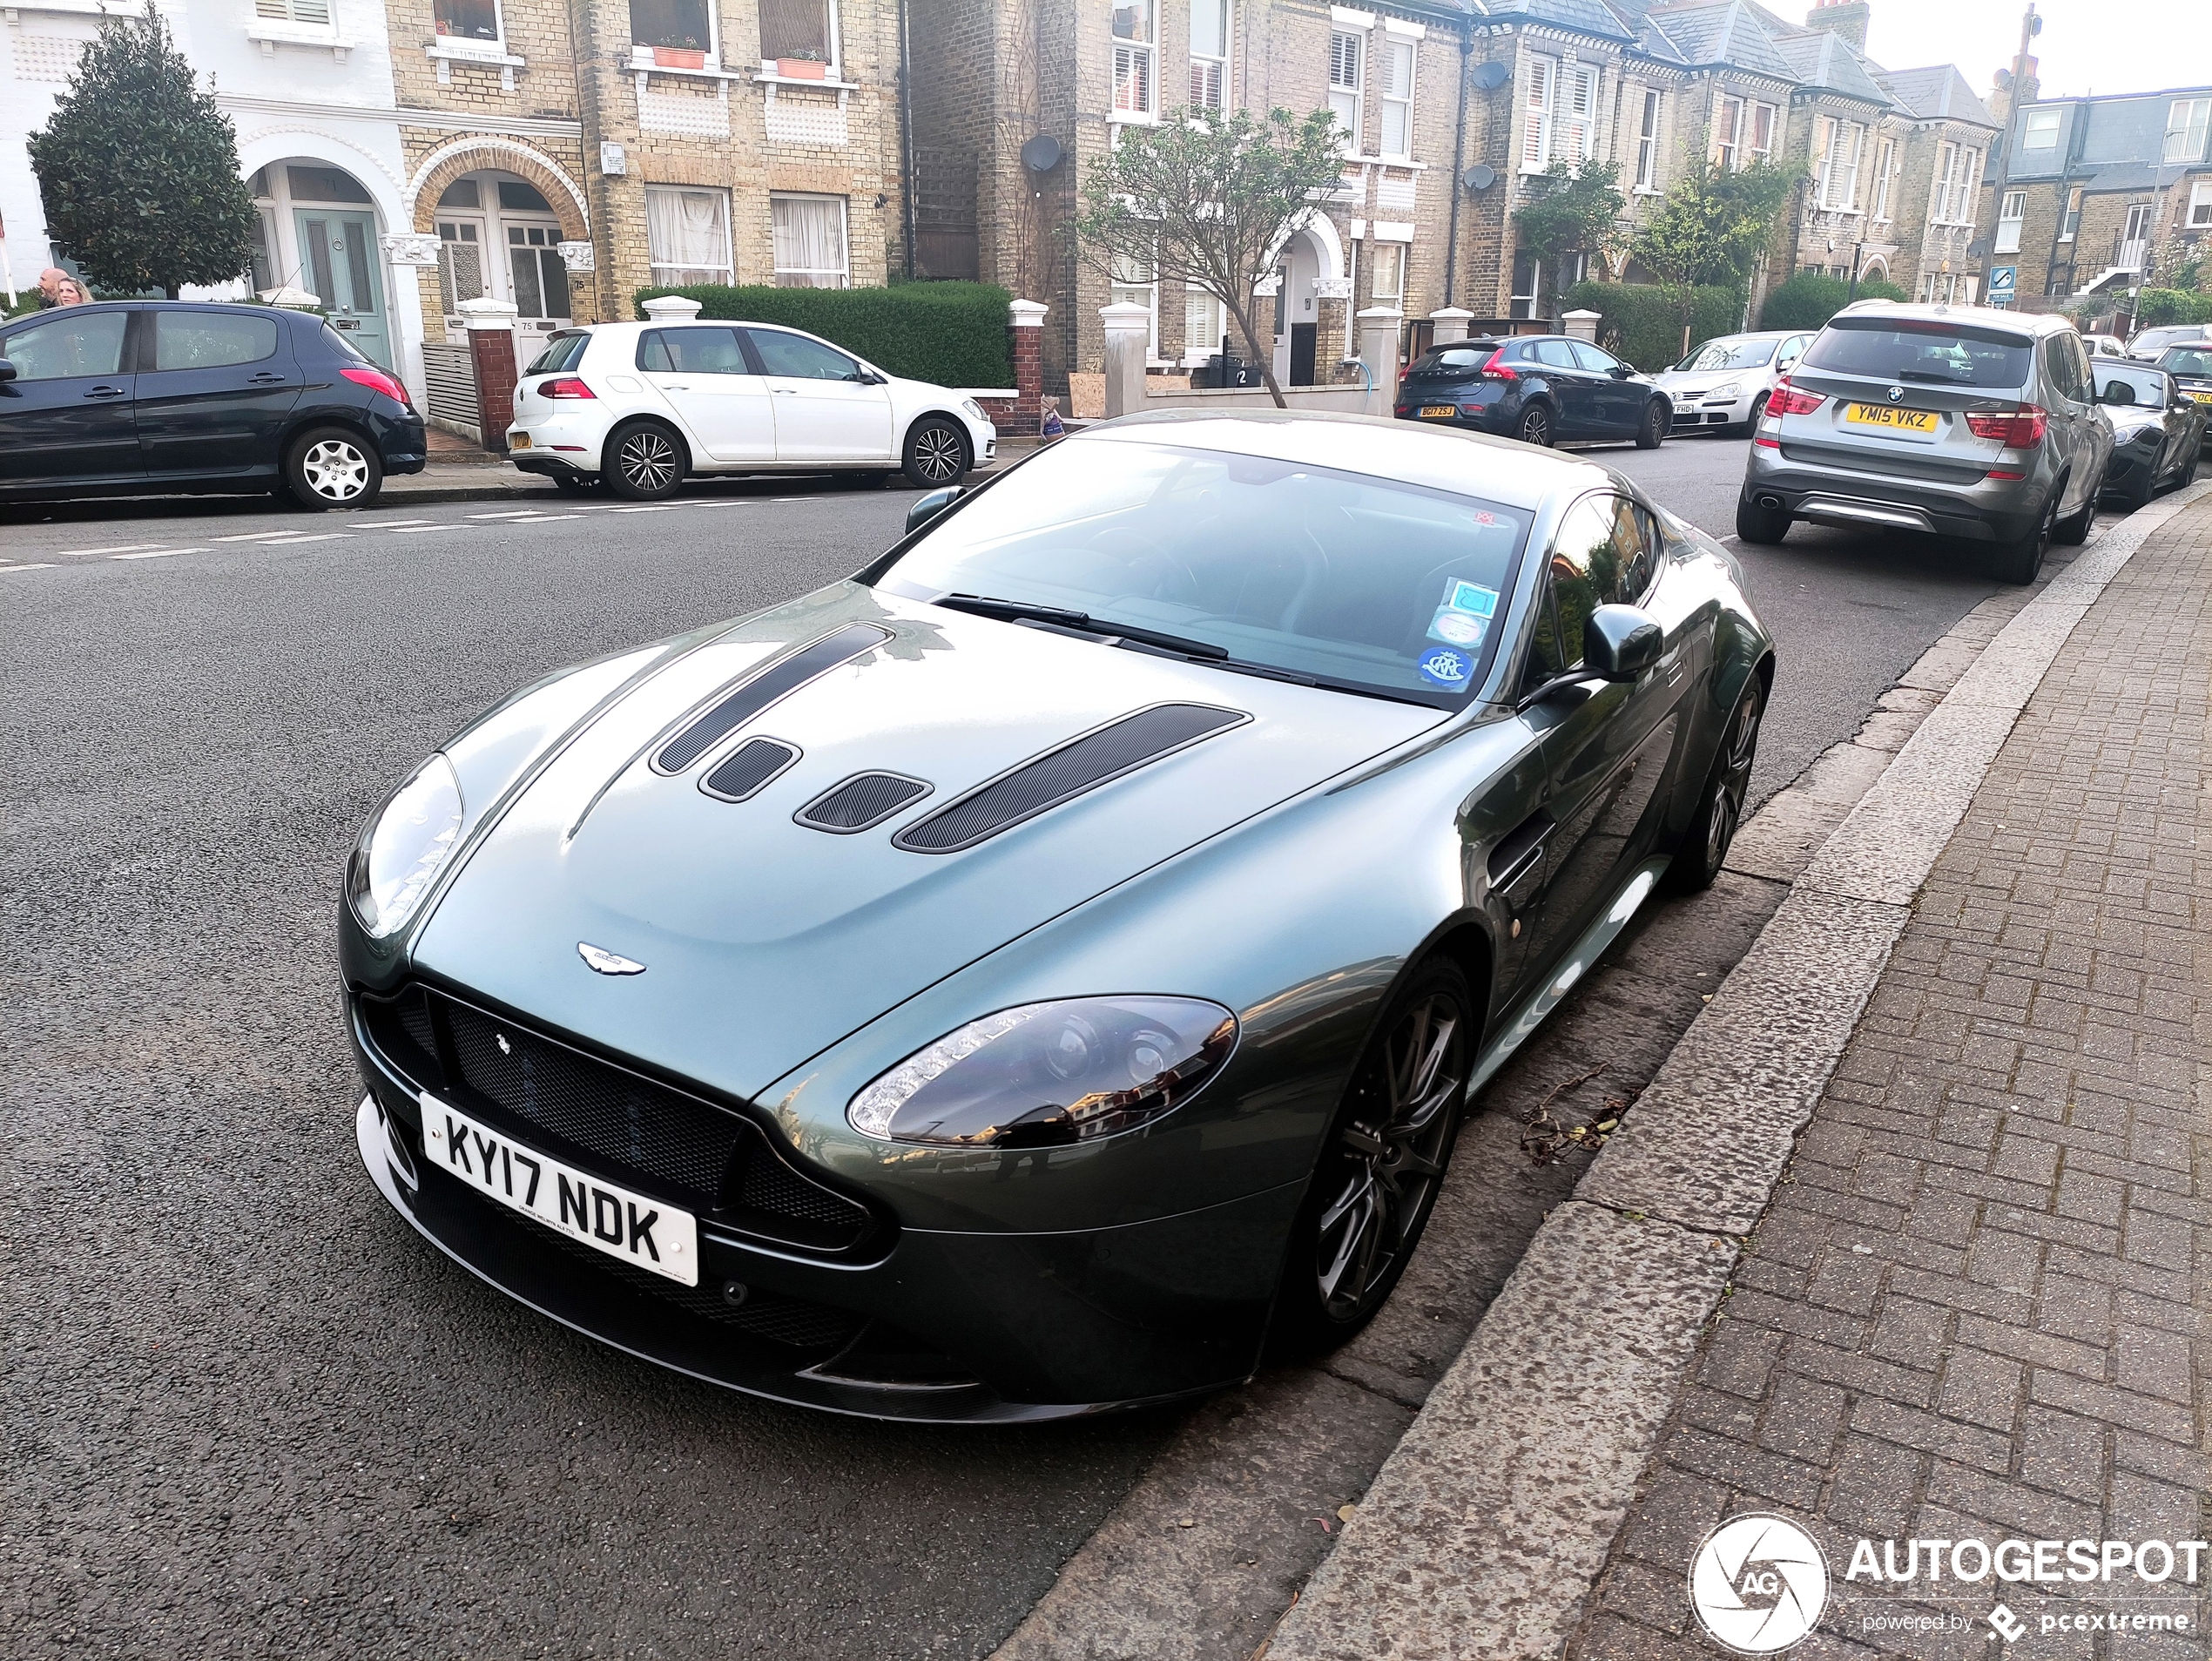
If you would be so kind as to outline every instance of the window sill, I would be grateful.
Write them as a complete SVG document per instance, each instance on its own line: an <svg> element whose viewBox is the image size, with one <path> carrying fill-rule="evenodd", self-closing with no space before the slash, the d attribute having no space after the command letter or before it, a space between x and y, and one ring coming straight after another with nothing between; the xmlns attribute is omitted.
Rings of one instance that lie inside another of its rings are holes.
<svg viewBox="0 0 2212 1661"><path fill-rule="evenodd" d="M522 68L525 65L525 59L507 51L503 43L455 41L449 37L441 37L437 42L425 45L426 56L430 59L453 63L472 64L492 67Z"/></svg>
<svg viewBox="0 0 2212 1661"><path fill-rule="evenodd" d="M304 24L279 20L254 18L246 25L246 37L260 44L263 57L273 57L277 45L297 45L331 51L336 62L343 64L354 42L341 36L335 24Z"/></svg>
<svg viewBox="0 0 2212 1661"><path fill-rule="evenodd" d="M1137 125L1157 126L1160 119L1157 113L1115 110L1108 112L1106 118L1109 125Z"/></svg>
<svg viewBox="0 0 2212 1661"><path fill-rule="evenodd" d="M833 78L817 78L787 76L764 68L751 78L756 84L805 90L820 90L844 92L860 89L860 84Z"/></svg>
<svg viewBox="0 0 2212 1661"><path fill-rule="evenodd" d="M14 0L4 6L6 22L10 26L17 25L22 12L99 16L105 15L136 17L145 16L148 10L146 0Z"/></svg>
<svg viewBox="0 0 2212 1661"><path fill-rule="evenodd" d="M694 68L664 65L654 60L651 49L636 49L628 65L628 72L661 76L681 77L719 82L738 81L746 78L745 72L723 70L711 56L701 67Z"/></svg>

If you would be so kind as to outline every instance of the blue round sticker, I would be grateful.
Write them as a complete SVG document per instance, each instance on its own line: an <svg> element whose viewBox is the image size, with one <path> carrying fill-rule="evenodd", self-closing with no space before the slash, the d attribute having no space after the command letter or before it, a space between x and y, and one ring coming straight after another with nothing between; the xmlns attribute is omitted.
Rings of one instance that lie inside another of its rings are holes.
<svg viewBox="0 0 2212 1661"><path fill-rule="evenodd" d="M1428 681L1455 689L1464 685L1471 673L1472 661L1464 652L1443 646L1424 653L1418 664L1420 673Z"/></svg>

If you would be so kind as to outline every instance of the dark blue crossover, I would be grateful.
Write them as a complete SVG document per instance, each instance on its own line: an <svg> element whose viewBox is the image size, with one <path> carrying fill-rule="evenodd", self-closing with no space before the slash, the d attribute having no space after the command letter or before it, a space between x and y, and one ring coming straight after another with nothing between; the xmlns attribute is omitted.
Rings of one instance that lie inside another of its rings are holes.
<svg viewBox="0 0 2212 1661"><path fill-rule="evenodd" d="M1402 377L1393 409L1397 418L1459 426L1545 447L1561 442L1633 441L1642 448L1656 448L1673 425L1669 395L1629 365L1590 342L1557 335L1472 339L1438 345L1413 361Z"/></svg>

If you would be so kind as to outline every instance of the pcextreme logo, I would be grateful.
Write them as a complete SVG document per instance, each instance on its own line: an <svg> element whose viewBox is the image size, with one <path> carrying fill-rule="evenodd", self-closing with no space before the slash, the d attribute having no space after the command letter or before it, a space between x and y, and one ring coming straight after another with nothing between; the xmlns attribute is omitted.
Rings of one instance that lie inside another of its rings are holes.
<svg viewBox="0 0 2212 1661"><path fill-rule="evenodd" d="M1818 1544L1800 1526L1778 1516L1752 1514L1730 1518L1708 1535L1693 1558L1689 1578L1689 1600L1707 1633L1727 1648L1746 1655L1768 1655L1785 1650L1806 1637L1819 1619L1828 1600L1829 1572Z"/></svg>

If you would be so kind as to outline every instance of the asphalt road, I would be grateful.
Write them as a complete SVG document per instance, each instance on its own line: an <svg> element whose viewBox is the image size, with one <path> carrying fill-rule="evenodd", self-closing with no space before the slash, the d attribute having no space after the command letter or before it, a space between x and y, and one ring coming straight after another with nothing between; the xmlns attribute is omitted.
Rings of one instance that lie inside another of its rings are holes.
<svg viewBox="0 0 2212 1661"><path fill-rule="evenodd" d="M247 502L0 513L0 693L10 802L0 832L0 1063L13 1168L6 1246L8 1495L0 1516L0 1651L42 1655L981 1655L1008 1631L1177 1425L1170 1415L988 1435L885 1428L764 1406L633 1362L522 1311L435 1256L383 1207L358 1169L330 937L338 877L356 826L392 783L475 712L550 668L770 604L844 573L894 537L910 495L752 485L652 509L456 505L317 517ZM1746 552L1755 596L1781 639L1782 664L1759 777L1770 788L1856 724L1893 676L1994 584L1947 555L1799 529L1782 550ZM1703 440L1604 454L1694 519L1726 530L1743 446Z"/></svg>

